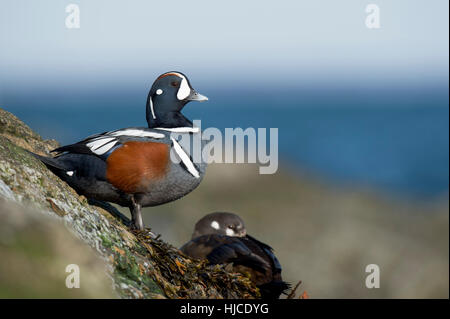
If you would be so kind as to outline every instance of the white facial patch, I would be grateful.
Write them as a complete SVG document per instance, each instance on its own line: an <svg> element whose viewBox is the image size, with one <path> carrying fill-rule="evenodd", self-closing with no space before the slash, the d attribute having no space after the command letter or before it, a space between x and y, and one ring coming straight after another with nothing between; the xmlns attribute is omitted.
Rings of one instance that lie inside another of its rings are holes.
<svg viewBox="0 0 450 319"><path fill-rule="evenodd" d="M156 92L157 95L161 95L163 92L163 90L161 89L157 89Z"/></svg>
<svg viewBox="0 0 450 319"><path fill-rule="evenodd" d="M69 176L73 176L74 172L75 171L68 171L65 173Z"/></svg>
<svg viewBox="0 0 450 319"><path fill-rule="evenodd" d="M235 233L234 230L233 230L229 228L227 228L226 231L226 235L229 236L234 236Z"/></svg>
<svg viewBox="0 0 450 319"><path fill-rule="evenodd" d="M187 79L183 76L182 75L182 79L179 90L178 89L177 96L178 100L182 100L186 98L190 95L191 90L188 84Z"/></svg>
<svg viewBox="0 0 450 319"><path fill-rule="evenodd" d="M218 222L217 221L213 221L211 224L211 227L217 230L221 227L220 226Z"/></svg>

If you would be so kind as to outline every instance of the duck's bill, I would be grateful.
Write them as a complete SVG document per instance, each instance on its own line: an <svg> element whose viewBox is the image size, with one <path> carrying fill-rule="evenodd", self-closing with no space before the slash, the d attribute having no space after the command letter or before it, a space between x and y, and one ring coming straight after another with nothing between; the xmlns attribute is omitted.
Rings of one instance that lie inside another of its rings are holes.
<svg viewBox="0 0 450 319"><path fill-rule="evenodd" d="M205 96L195 91L192 91L190 95L185 99L189 101L194 101L203 102L208 100L209 99Z"/></svg>

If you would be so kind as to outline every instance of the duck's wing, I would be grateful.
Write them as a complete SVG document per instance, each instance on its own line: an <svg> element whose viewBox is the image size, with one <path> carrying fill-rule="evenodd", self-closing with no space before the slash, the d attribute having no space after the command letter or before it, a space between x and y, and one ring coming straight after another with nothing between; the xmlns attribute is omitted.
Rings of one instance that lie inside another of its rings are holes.
<svg viewBox="0 0 450 319"><path fill-rule="evenodd" d="M266 254L271 261L273 265L274 271L274 273L281 273L282 269L280 262L274 254L273 249L272 247L260 241L249 235L246 235L246 238L250 240L252 242L260 247Z"/></svg>
<svg viewBox="0 0 450 319"><path fill-rule="evenodd" d="M264 274L271 266L255 252L250 249L246 244L245 240L239 237L232 237L213 234L215 235L206 235L195 238L183 246L181 250L188 255L195 258L206 258L211 264L226 264L231 263L251 268Z"/></svg>
<svg viewBox="0 0 450 319"><path fill-rule="evenodd" d="M105 132L98 134L92 135L81 141L76 143L60 147L52 151L53 152L57 153L57 156L65 153L84 154L102 156L106 155L127 141L141 141L156 142L165 140L167 138L166 134L147 128L134 127Z"/></svg>

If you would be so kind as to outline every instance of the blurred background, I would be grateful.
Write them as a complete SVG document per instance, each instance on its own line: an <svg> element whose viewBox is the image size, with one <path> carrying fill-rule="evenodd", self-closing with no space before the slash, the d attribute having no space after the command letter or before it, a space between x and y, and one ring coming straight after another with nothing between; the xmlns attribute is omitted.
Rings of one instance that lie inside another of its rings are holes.
<svg viewBox="0 0 450 319"><path fill-rule="evenodd" d="M449 227L448 216L449 154L448 1L320 1L229 1L222 3L207 1L173 1L166 3L151 1L38 1L11 0L0 3L0 107L12 112L45 138L53 138L64 144L75 142L91 134L131 126L145 126L145 103L149 88L158 75L171 69L187 74L194 88L210 98L205 104L190 104L183 110L188 119L202 119L202 127L279 127L280 170L274 175L259 175L255 165L211 165L203 183L196 191L177 202L146 210L146 223L167 241L178 247L189 239L196 221L210 211L233 211L244 217L250 234L273 246L284 268L284 278L294 283L299 280L312 298L425 298L429 297L448 298ZM381 272L381 288L368 290L365 286L365 267L369 264L379 264ZM80 11L80 29L66 29L66 5L78 4ZM366 5L376 3L380 9L380 29L366 28Z"/></svg>

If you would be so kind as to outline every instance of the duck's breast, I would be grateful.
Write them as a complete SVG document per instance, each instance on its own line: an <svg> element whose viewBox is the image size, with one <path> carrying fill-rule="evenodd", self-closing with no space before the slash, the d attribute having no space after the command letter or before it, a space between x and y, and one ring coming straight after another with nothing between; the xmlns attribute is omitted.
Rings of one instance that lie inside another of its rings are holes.
<svg viewBox="0 0 450 319"><path fill-rule="evenodd" d="M149 180L145 194L141 195L140 203L144 206L154 206L178 199L193 191L200 183L205 175L207 164L201 157L197 159L192 152L200 150L195 150L193 139L197 137L193 134L181 134L182 137L176 138L180 134L176 134L170 137L171 143L169 146L169 157L166 172L163 179ZM202 140L199 147L201 151L206 143Z"/></svg>

